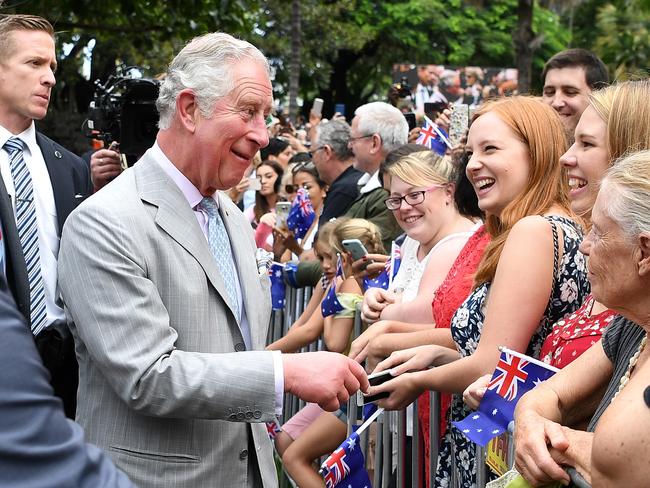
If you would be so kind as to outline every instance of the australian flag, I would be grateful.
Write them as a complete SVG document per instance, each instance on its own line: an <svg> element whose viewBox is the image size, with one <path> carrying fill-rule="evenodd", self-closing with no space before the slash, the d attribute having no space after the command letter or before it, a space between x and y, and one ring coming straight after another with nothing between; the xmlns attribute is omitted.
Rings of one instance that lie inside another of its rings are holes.
<svg viewBox="0 0 650 488"><path fill-rule="evenodd" d="M287 226L294 234L295 238L302 239L305 235L315 219L315 212L311 203L307 190L303 188L299 188L296 196L292 203L290 211L287 218Z"/></svg>
<svg viewBox="0 0 650 488"><path fill-rule="evenodd" d="M371 288L378 288L389 289L392 282L399 269L401 262L401 253L400 246L393 241L391 245L391 254L390 258L385 265L384 270L375 278L364 277L364 290Z"/></svg>
<svg viewBox="0 0 650 488"><path fill-rule="evenodd" d="M327 293L321 304L321 309L323 317L334 315L343 310L343 308L336 295L336 278L343 275L342 263L340 254L337 259L337 269L335 277L331 282Z"/></svg>
<svg viewBox="0 0 650 488"><path fill-rule="evenodd" d="M272 310L283 310L285 306L285 297L286 287L283 278L283 272L284 264L273 262L269 270L269 275L271 283L271 288Z"/></svg>
<svg viewBox="0 0 650 488"><path fill-rule="evenodd" d="M448 135L443 129L439 127L427 117L425 115L425 124L421 129L416 143L426 147L441 155L445 155L447 148L451 149L451 143L449 142Z"/></svg>
<svg viewBox="0 0 650 488"><path fill-rule="evenodd" d="M325 482L326 488L333 488L340 485L351 488L372 488L368 474L365 468L365 461L361 447L359 444L359 435L354 431L323 463L321 469L321 474Z"/></svg>
<svg viewBox="0 0 650 488"><path fill-rule="evenodd" d="M517 401L528 391L555 374L558 370L537 360L502 347L502 353L484 396L477 411L459 422L451 422L468 438L477 444L484 446L493 438L507 431L508 425L514 418L514 411Z"/></svg>

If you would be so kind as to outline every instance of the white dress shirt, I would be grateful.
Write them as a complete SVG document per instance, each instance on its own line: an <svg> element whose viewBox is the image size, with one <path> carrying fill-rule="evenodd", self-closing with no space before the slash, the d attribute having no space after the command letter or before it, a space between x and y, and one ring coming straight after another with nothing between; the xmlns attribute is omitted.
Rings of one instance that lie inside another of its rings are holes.
<svg viewBox="0 0 650 488"><path fill-rule="evenodd" d="M23 157L31 176L35 202L40 263L45 293L45 300L48 326L56 320L66 318L63 309L57 302L57 263L59 244L57 213L51 181L42 153L36 141L36 131L33 121L29 128L16 136L0 125L0 149L11 137L16 137L22 140L24 144ZM6 150L0 150L0 172L15 209L15 189L11 172L9 157Z"/></svg>

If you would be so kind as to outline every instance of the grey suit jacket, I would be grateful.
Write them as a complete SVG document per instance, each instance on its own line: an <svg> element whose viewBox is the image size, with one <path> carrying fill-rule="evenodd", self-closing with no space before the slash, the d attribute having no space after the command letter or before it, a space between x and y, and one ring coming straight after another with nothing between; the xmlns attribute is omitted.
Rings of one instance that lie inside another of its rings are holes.
<svg viewBox="0 0 650 488"><path fill-rule="evenodd" d="M60 286L75 340L80 372L77 419L84 428L90 441L105 449L134 482L142 487L241 487L254 485L249 464L255 456L265 487L277 485L271 445L263 422L273 419L275 411L274 369L271 352L245 350L242 334L228 302L228 296L205 237L184 195L148 153L134 166L78 207L68 218L62 237L59 259ZM270 316L269 278L257 274L252 230L239 210L224 196L219 196L223 219L231 239L254 349L263 349Z"/></svg>

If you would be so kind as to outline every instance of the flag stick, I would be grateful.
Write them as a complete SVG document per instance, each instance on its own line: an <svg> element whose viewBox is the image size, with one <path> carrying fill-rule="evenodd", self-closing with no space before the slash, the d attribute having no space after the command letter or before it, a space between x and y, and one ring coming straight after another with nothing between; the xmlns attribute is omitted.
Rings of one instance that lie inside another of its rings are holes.
<svg viewBox="0 0 650 488"><path fill-rule="evenodd" d="M379 415L384 412L384 408L378 408L355 432L359 437L363 431L366 430ZM329 455L322 464L318 474L322 475L324 467L330 457Z"/></svg>
<svg viewBox="0 0 650 488"><path fill-rule="evenodd" d="M512 355L519 358L530 362L539 366L555 372L555 373L559 371L559 369L529 356L507 348L504 346L499 346L498 348L500 352L504 352Z"/></svg>

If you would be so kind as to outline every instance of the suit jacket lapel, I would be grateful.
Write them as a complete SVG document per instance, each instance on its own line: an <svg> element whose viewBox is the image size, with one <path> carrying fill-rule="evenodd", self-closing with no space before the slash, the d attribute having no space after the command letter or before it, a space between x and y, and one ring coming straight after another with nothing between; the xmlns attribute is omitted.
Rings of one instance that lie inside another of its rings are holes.
<svg viewBox="0 0 650 488"><path fill-rule="evenodd" d="M30 300L29 281L23 252L16 225L15 216L11 199L6 189L3 179L0 174L0 218L4 235L6 258L6 266L7 280L19 309L26 319L29 324L30 321Z"/></svg>
<svg viewBox="0 0 650 488"><path fill-rule="evenodd" d="M159 166L151 156L145 154L133 168L136 175L137 186L141 199L157 207L155 220L158 225L199 262L211 283L226 303L234 317L234 307L230 301L223 281L215 263L207 241L186 198L178 187Z"/></svg>
<svg viewBox="0 0 650 488"><path fill-rule="evenodd" d="M59 237L66 218L76 206L73 179L70 167L63 162L63 156L61 152L55 149L51 141L45 139L41 134L37 132L36 139L39 146L48 171L53 191L57 213L58 229Z"/></svg>

